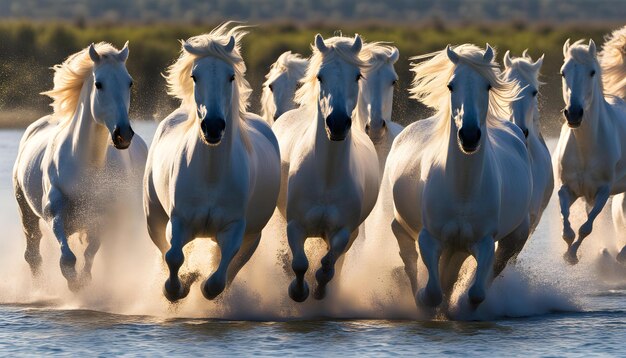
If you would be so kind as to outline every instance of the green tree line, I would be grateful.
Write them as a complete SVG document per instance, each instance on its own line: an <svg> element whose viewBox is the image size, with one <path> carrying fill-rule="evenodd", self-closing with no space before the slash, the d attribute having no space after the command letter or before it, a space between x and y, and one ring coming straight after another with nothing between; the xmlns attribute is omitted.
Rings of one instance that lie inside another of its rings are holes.
<svg viewBox="0 0 626 358"><path fill-rule="evenodd" d="M107 41L121 48L126 40L130 40L130 56L126 66L136 82L132 94L131 111L132 118L161 119L178 105L177 101L167 95L162 73L177 58L180 47L178 40L210 31L216 24L185 25L160 23L154 24L112 24L102 23L91 26L78 24L22 21L5 21L0 23L0 111L4 117L12 116L14 123L34 121L38 115L49 113L49 98L38 94L52 87L52 66L63 61L65 57L85 47L92 42ZM261 86L269 67L283 51L290 50L308 56L313 36L318 32L325 36L331 36L340 30L348 37L358 32L368 41L388 41L398 47L402 56L395 67L400 78L394 101L394 119L405 124L428 114L422 106L408 98L407 89L412 79L409 57L442 49L448 44L474 43L483 47L487 42L498 49L499 60L507 49L518 57L526 47L534 58L545 53L542 81L547 82L541 91L540 102L545 124L553 126L562 104L559 71L562 61L562 45L566 39L593 38L600 46L605 35L622 24L609 24L589 26L557 26L537 25L533 26L500 24L456 26L450 27L435 24L406 26L355 24L351 23L346 25L274 23L250 27L250 33L244 40L242 52L248 68L247 76L254 89L251 106L252 111L258 112Z"/></svg>

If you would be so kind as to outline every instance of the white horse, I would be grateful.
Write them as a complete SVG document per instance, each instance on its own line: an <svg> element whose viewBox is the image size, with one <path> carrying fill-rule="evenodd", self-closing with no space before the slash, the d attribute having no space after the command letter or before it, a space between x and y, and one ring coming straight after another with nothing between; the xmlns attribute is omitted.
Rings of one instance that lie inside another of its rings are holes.
<svg viewBox="0 0 626 358"><path fill-rule="evenodd" d="M597 55L602 69L602 78L605 95L613 95L626 100L626 25L620 29L616 30L610 35L606 39L601 52Z"/></svg>
<svg viewBox="0 0 626 358"><path fill-rule="evenodd" d="M217 270L202 284L202 292L207 299L213 299L221 293L250 258L259 244L262 230L272 215L275 207L280 185L280 158L278 144L269 126L258 116L246 112L250 88L244 77L246 68L240 53L239 44L245 33L240 26L230 29L227 22L209 33L193 37L183 42L180 58L168 69L167 77L169 93L180 99L183 104L159 125L150 149L144 180L144 204L150 236L162 253L169 268L169 276L164 287L164 294L169 300L174 301L185 297L195 276L189 275L181 282L178 273L184 261L183 247L197 237L212 237L220 248L221 256Z"/></svg>
<svg viewBox="0 0 626 358"><path fill-rule="evenodd" d="M580 40L570 46L569 40L564 43L563 51L565 62L561 69L564 101L566 105L563 112L566 120L562 127L559 140L553 158L554 173L561 185L558 192L563 220L563 238L569 246L564 257L570 264L578 263L577 251L584 239L591 233L594 221L602 210L610 195L618 194L626 191L626 157L621 153L626 153L626 105L623 100L613 96L604 96L602 82L601 68L596 57L596 46L592 39L587 46ZM588 218L578 231L578 239L574 242L575 234L569 222L570 207L579 197L583 198L588 207Z"/></svg>
<svg viewBox="0 0 626 358"><path fill-rule="evenodd" d="M263 90L261 99L262 113L262 117L268 124L272 125L276 119L289 110L296 108L296 104L294 100L295 95L299 83L304 76L309 61L298 54L293 54L289 51L283 53L271 67L269 73L265 76L266 80L263 84Z"/></svg>
<svg viewBox="0 0 626 358"><path fill-rule="evenodd" d="M540 221L543 212L547 206L554 189L554 182L551 156L540 130L539 125L540 120L537 97L541 83L538 78L544 57L540 57L535 63L525 50L521 58L511 58L508 50L504 56L505 70L502 75L506 81L517 82L521 88L518 98L510 104L511 119L523 132L525 136L531 164L533 188L533 193L530 210L530 227L532 233Z"/></svg>
<svg viewBox="0 0 626 358"><path fill-rule="evenodd" d="M328 252L322 260L321 268L316 272L317 288L314 294L316 299L324 298L326 286L334 276L336 262L340 269L344 253L350 248L358 234L358 228L373 208L378 193L379 175L375 148L365 132L358 126L352 127L352 114L357 102L362 69L365 65L358 57L362 47L362 39L357 34L354 41L343 37L335 37L325 40L318 34L315 38L311 60L302 86L295 97L301 107L286 113L272 126L279 140L282 160L282 184L278 207L287 221L287 237L293 255L292 268L297 277L289 286L289 296L300 303L308 297L309 289L304 277L308 267L308 262L304 249L305 240L309 237L322 237L328 245Z"/></svg>
<svg viewBox="0 0 626 358"><path fill-rule="evenodd" d="M125 65L129 52L127 43L120 52L108 43L98 43L70 56L60 65L54 67L54 89L44 93L53 99L54 114L41 118L29 126L21 141L13 173L14 189L27 242L25 257L34 276L39 273L41 262L40 248L41 232L39 226L40 217L50 226L60 245L61 253L60 264L62 272L71 290L75 290L90 280L93 260L100 246L101 237L108 228L116 226L115 214L118 208L118 200L127 201L141 186L141 176L145 164L147 149L142 139L134 134L129 122L128 114L132 81ZM88 243L82 277L78 277L75 269L76 257L71 247L75 244L70 238L73 234L82 235Z"/></svg>
<svg viewBox="0 0 626 358"><path fill-rule="evenodd" d="M386 159L394 139L404 128L391 120L394 89L398 80L398 76L395 71L394 66L400 56L397 48L378 43L365 43L359 57L368 65L363 71L363 78L360 82L360 89L357 103L356 118L359 128L365 131L373 142L378 156L380 173L383 172Z"/></svg>
<svg viewBox="0 0 626 358"><path fill-rule="evenodd" d="M418 304L436 306L443 300L442 285L447 296L451 293L461 266L470 253L476 258L477 266L474 281L469 291L469 300L475 306L484 300L488 282L503 269L521 242L525 242L529 232L529 209L532 186L529 160L522 131L511 122L503 119L506 115L505 106L518 95L517 84L502 79L494 59L494 51L489 45L485 51L473 45L466 44L418 58L433 57L428 61L415 65L413 69L416 75L411 91L414 98L437 110L436 116L410 124L395 140L387 160L386 171L392 187L395 211L392 229L399 243L401 256ZM417 266L416 237L429 278L425 288L417 293ZM495 241L499 241L498 250L494 255Z"/></svg>

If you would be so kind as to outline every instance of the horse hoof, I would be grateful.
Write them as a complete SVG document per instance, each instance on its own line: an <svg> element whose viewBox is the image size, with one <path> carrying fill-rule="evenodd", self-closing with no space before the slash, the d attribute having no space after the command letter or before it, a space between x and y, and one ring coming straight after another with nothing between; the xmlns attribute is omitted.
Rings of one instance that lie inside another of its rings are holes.
<svg viewBox="0 0 626 358"><path fill-rule="evenodd" d="M575 238L575 234L573 230L574 229L568 228L566 229L564 229L562 236L563 239L567 244L569 246L572 244Z"/></svg>
<svg viewBox="0 0 626 358"><path fill-rule="evenodd" d="M471 287L468 293L468 297L470 305L472 309L476 309L485 299L486 298L486 294L485 290L476 288L475 287Z"/></svg>
<svg viewBox="0 0 626 358"><path fill-rule="evenodd" d="M428 293L426 288L422 288L418 293L417 297L417 301L418 301L420 306L431 307L436 307L442 302L443 298L441 293L437 294L434 294Z"/></svg>
<svg viewBox="0 0 626 358"><path fill-rule="evenodd" d="M203 282L201 291L202 291L204 297L209 300L213 300L223 292L225 288L225 280L214 277L216 276L212 276Z"/></svg>
<svg viewBox="0 0 626 358"><path fill-rule="evenodd" d="M569 264L572 265L576 265L579 261L575 252L572 253L572 252L568 250L563 256L564 260Z"/></svg>
<svg viewBox="0 0 626 358"><path fill-rule="evenodd" d="M318 285L314 291L313 295L314 299L318 300L322 300L323 299L326 297L326 285Z"/></svg>
<svg viewBox="0 0 626 358"><path fill-rule="evenodd" d="M297 280L293 280L289 287L288 291L289 293L290 298L296 302L304 302L307 298L309 294L309 289L308 285L305 280L304 282L303 280L302 287L298 287L298 283Z"/></svg>
<svg viewBox="0 0 626 358"><path fill-rule="evenodd" d="M69 280L67 280L68 287L71 292L76 293L80 291L84 286L82 283L77 280L73 279Z"/></svg>
<svg viewBox="0 0 626 358"><path fill-rule="evenodd" d="M179 282L175 284L171 283L169 278L165 283L163 291L164 296L171 302L173 303L187 296L189 291L188 288L186 293L183 285Z"/></svg>
<svg viewBox="0 0 626 358"><path fill-rule="evenodd" d="M323 267L316 271L316 279L318 283L318 285L325 285L329 282L331 281L334 276L334 268L331 267L327 269Z"/></svg>

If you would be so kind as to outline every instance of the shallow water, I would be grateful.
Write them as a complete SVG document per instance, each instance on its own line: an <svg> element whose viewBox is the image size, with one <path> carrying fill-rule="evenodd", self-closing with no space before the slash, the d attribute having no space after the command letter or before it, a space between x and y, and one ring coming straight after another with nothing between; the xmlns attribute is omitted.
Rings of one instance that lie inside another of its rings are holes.
<svg viewBox="0 0 626 358"><path fill-rule="evenodd" d="M623 355L626 336L626 270L611 258L625 240L614 233L608 214L603 214L581 248L581 262L573 267L566 265L561 257L566 245L560 240L560 220L554 197L537 230L513 267L509 267L494 283L485 302L475 311L464 306L464 293L471 274L466 274L456 291L456 297L449 309L432 312L417 311L406 290L406 280L399 271L399 260L394 240L384 228L366 229L367 234L347 257L341 281L324 302L308 301L301 305L292 303L285 293L290 278L282 272L278 252L283 249L284 229L277 218L273 219L255 256L222 297L214 302L204 301L195 283L188 298L173 307L162 298L161 289L164 278L157 253L144 231L127 237L129 249L112 259L96 258L93 283L78 294L69 293L58 268L58 247L48 234L42 242L45 272L41 280L33 280L23 259L24 242L11 187L11 171L22 130L1 130L0 135L0 287L0 351L4 354L67 354L190 355L194 354L323 355L431 354L516 356L529 355ZM187 250L189 270L198 268L205 276L211 272L211 244L203 240ZM149 139L154 129L153 123L138 123L134 126L142 137ZM581 224L581 205L572 210L578 213L573 220L576 225ZM600 254L607 247L608 255ZM136 221L143 225L139 214Z"/></svg>

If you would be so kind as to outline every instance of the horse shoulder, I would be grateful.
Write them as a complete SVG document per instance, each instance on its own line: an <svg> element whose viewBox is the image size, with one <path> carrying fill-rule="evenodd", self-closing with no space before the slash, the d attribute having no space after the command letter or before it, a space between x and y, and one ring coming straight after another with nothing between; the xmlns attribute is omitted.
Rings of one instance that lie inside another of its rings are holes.
<svg viewBox="0 0 626 358"><path fill-rule="evenodd" d="M261 136L271 143L271 144L275 149L277 154L280 156L279 146L278 141L272 129L268 123L261 117L253 113L248 112L245 116L245 123L249 126L249 130L260 135Z"/></svg>
<svg viewBox="0 0 626 358"><path fill-rule="evenodd" d="M291 110L285 113L276 121L272 127L279 144L282 162L290 163L293 149L298 142L302 140L307 130L312 119L310 111L303 107Z"/></svg>
<svg viewBox="0 0 626 358"><path fill-rule="evenodd" d="M406 173L410 175L414 174L419 168L419 161L415 162L415 158L420 156L424 144L432 134L436 124L436 117L430 117L412 123L406 127L396 136L390 149L385 168L385 172L389 173L389 179L393 181L397 177Z"/></svg>

